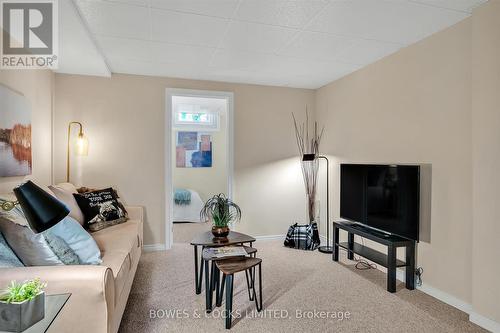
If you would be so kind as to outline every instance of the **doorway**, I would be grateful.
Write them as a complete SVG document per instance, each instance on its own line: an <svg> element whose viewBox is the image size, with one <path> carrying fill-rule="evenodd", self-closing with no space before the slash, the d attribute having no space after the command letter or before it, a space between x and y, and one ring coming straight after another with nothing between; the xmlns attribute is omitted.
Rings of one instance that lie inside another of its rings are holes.
<svg viewBox="0 0 500 333"><path fill-rule="evenodd" d="M201 220L200 211L206 201L214 195L223 193L231 199L233 191L233 93L227 92L179 89L169 89L166 92L165 170L166 174L166 249L170 248L175 243L189 243L198 233L210 230L209 222Z"/></svg>

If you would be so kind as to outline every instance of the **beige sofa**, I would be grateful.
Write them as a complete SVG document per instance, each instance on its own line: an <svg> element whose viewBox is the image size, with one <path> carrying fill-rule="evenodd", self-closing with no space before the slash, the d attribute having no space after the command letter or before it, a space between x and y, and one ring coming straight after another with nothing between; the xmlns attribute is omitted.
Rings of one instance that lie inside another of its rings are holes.
<svg viewBox="0 0 500 333"><path fill-rule="evenodd" d="M24 267L18 268L0 268L0 286L5 286L12 280L22 280L37 277L48 284L46 290L47 294L72 293L71 297L50 327L49 332L110 332L114 333L118 331L123 313L125 308L142 250L143 242L143 209L139 207L126 207L130 218L127 222L101 230L92 234L101 250L103 261L101 265L51 266Z"/></svg>

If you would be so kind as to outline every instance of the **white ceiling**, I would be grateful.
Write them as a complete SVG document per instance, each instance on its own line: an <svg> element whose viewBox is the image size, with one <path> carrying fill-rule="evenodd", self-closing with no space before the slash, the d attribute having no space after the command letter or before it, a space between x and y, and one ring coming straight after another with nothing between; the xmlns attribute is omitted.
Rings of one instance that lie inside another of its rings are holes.
<svg viewBox="0 0 500 333"><path fill-rule="evenodd" d="M309 88L317 88L322 86L460 21L471 15L472 8L488 0L73 0L84 27L91 33L88 38L102 57L101 62L108 65L112 73L123 73L174 77ZM68 48L64 37L61 42L61 62ZM95 61L91 56L71 60L85 63ZM73 73L71 66L65 66L59 71ZM65 22L61 22L61 30L65 29Z"/></svg>

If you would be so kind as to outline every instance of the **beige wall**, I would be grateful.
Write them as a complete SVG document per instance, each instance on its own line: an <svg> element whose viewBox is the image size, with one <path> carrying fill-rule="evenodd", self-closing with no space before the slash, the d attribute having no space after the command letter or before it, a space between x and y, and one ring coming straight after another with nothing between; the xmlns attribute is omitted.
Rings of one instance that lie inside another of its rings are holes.
<svg viewBox="0 0 500 333"><path fill-rule="evenodd" d="M316 108L317 120L327 128L321 150L334 158L333 203L335 217L339 216L339 162L394 163L428 163L432 165L432 190L431 241L418 243L418 265L424 267L424 282L469 303L471 299L471 258L472 180L470 111L471 97L470 80L471 62L470 41L471 21L467 20L450 28L320 89L317 92Z"/></svg>
<svg viewBox="0 0 500 333"><path fill-rule="evenodd" d="M31 179L41 185L49 185L51 182L52 168L52 110L53 72L46 70L0 70L0 84L4 85L11 89L23 94L31 103L32 115L32 154L33 164L32 175L25 177L0 177L0 193L5 192L10 192L13 188L26 179Z"/></svg>
<svg viewBox="0 0 500 333"><path fill-rule="evenodd" d="M216 194L221 193L227 194L228 190L227 173L227 132L226 115L221 113L220 118L220 129L216 131L205 132L212 136L212 167L208 168L182 168L176 167L176 137L179 130L173 130L172 143L172 165L173 171L172 180L174 188L183 188L196 190L204 201Z"/></svg>
<svg viewBox="0 0 500 333"><path fill-rule="evenodd" d="M472 304L471 320L497 331L500 320L498 279L500 268L491 261L500 251L499 241L500 229L498 221L500 201L498 172L500 165L500 1L491 1L476 10L472 17L318 90L316 97L316 119L327 127L322 148L334 161L334 216L339 216L339 162L391 163L419 163L430 164L432 169L432 186L429 197L431 205L430 241L421 241L418 246L418 265L424 268L424 283L450 295L466 304Z"/></svg>
<svg viewBox="0 0 500 333"><path fill-rule="evenodd" d="M500 1L492 1L476 10L473 16L472 89L473 188L472 275L472 298L473 310L478 314L500 323L500 290L498 283L500 276L500 266L496 264L500 253L500 190L500 43Z"/></svg>
<svg viewBox="0 0 500 333"><path fill-rule="evenodd" d="M56 97L55 101L54 152L55 181L62 181L65 177L65 150L66 130L68 122L74 120L83 121L89 141L89 155L81 159L82 169L80 183L91 186L115 185L126 203L146 206L145 244L164 243L165 217L164 139L165 87L177 88L228 91L234 93L235 125L234 154L234 199L243 209L243 219L237 228L255 235L284 234L291 223L305 216L305 200L290 112L302 114L307 104L313 110L315 94L312 90L273 87L126 75L113 75L111 79L57 74L55 81Z"/></svg>

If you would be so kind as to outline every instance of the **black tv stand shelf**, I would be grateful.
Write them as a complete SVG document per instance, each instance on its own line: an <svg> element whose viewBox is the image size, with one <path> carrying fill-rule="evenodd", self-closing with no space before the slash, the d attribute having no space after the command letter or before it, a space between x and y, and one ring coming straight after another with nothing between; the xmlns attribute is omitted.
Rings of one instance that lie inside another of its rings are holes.
<svg viewBox="0 0 500 333"><path fill-rule="evenodd" d="M396 267L406 267L406 289L414 290L415 280L415 241L401 237L380 232L355 223L340 221L333 222L334 234L334 249L332 257L333 261L338 261L340 247L346 250L348 259L353 260L355 253L377 264L387 268L387 290L390 292L396 292ZM387 246L387 254L378 251L358 243L354 243L354 235L358 235L381 244ZM406 247L406 262L396 258L396 249L399 247ZM348 232L348 242L339 242L339 235L341 229Z"/></svg>

